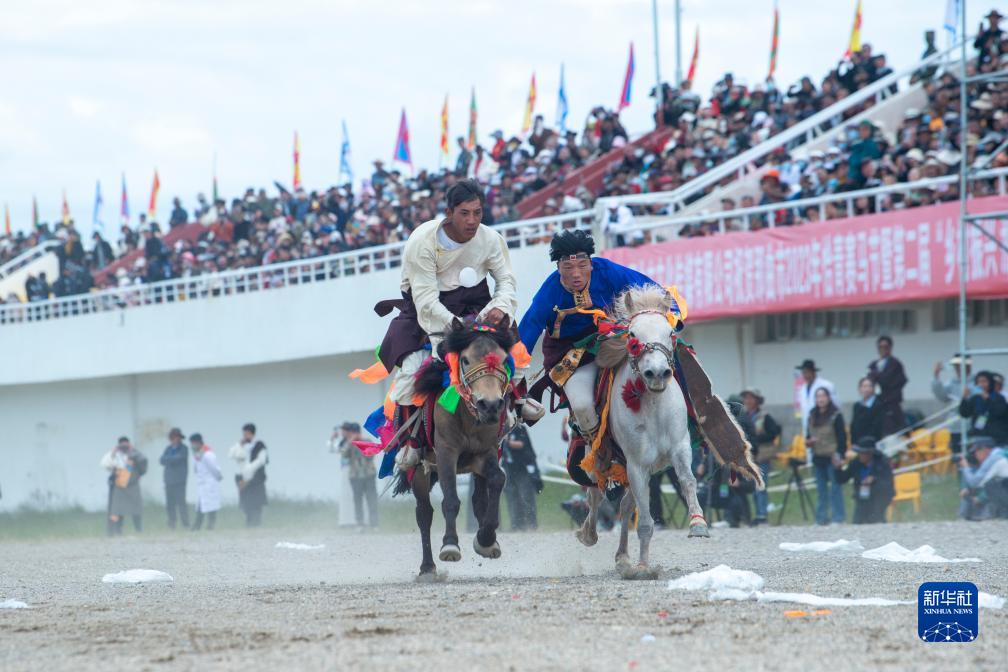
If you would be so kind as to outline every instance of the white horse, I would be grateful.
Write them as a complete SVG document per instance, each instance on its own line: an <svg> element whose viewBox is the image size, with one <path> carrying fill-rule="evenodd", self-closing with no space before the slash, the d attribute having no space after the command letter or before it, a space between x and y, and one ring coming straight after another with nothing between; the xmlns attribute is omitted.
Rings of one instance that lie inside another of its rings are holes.
<svg viewBox="0 0 1008 672"><path fill-rule="evenodd" d="M697 495L697 484L691 468L692 454L686 401L680 387L673 378L673 356L677 334L667 318L674 299L663 287L651 285L628 289L618 297L612 310L615 319L629 328L628 338L639 341L639 355L630 354L616 369L608 417L608 423L612 436L625 455L629 487L620 504L622 523L619 546L616 555L617 567L626 578L656 578L658 573L649 566L649 546L654 527L649 505L649 480L652 474L672 466L676 473L690 513L689 537L710 537L709 531ZM597 509L604 495L601 487L590 489L588 495L590 513L576 537L589 547L597 542ZM633 569L627 550L629 522L636 504L638 512L639 564ZM634 411L622 399L620 393L628 383L637 384L639 379L643 384L639 410Z"/></svg>

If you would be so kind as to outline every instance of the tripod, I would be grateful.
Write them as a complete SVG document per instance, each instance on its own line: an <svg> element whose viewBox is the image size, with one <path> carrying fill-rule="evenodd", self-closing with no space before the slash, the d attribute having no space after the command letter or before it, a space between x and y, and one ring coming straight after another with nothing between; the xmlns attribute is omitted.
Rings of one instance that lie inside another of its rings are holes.
<svg viewBox="0 0 1008 672"><path fill-rule="evenodd" d="M788 464L791 468L792 474L788 482L778 519L778 525L781 524L793 485L796 489L804 521L808 521L807 505L809 511L814 511L810 496L806 490L799 472L799 467L804 464L802 460L791 459Z"/></svg>

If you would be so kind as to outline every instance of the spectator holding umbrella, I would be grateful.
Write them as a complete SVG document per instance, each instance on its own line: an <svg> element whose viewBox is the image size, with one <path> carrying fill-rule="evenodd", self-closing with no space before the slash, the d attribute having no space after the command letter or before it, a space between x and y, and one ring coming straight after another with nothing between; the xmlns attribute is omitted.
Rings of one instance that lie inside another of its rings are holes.
<svg viewBox="0 0 1008 672"><path fill-rule="evenodd" d="M908 382L902 363L892 355L893 341L890 336L882 335L877 340L878 359L870 363L867 378L879 386L879 394L876 402L879 406L881 437L887 436L900 432L906 424L901 404L903 399L902 390Z"/></svg>

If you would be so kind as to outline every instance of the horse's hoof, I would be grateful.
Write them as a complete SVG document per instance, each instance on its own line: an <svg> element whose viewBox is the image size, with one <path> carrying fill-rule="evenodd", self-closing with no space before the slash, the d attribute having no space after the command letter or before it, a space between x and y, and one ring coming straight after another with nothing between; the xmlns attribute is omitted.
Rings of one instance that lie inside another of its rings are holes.
<svg viewBox="0 0 1008 672"><path fill-rule="evenodd" d="M696 523L698 524L691 525L689 529L688 538L692 538L696 537L703 538L709 538L710 534L708 526L703 523Z"/></svg>
<svg viewBox="0 0 1008 672"><path fill-rule="evenodd" d="M421 584L440 583L446 581L447 577L447 573L437 571L433 569L429 571L421 571L419 575L415 578L415 582Z"/></svg>
<svg viewBox="0 0 1008 672"><path fill-rule="evenodd" d="M488 548L481 545L476 537L473 538L473 546L476 553L481 556L492 559L497 559L501 557L501 551L499 543L495 540Z"/></svg>
<svg viewBox="0 0 1008 672"><path fill-rule="evenodd" d="M621 577L625 580L654 580L658 579L660 572L660 568L641 564L634 566L628 563L617 567Z"/></svg>
<svg viewBox="0 0 1008 672"><path fill-rule="evenodd" d="M461 560L461 550L457 545L451 544L446 544L441 548L439 555L439 559L444 562L457 562Z"/></svg>
<svg viewBox="0 0 1008 672"><path fill-rule="evenodd" d="M620 553L616 555L615 560L616 566L619 571L625 568L630 568L631 564L631 561L627 553Z"/></svg>
<svg viewBox="0 0 1008 672"><path fill-rule="evenodd" d="M575 534L579 542L588 547L594 546L597 543L598 539L597 531L591 530L586 531L584 528L579 528Z"/></svg>

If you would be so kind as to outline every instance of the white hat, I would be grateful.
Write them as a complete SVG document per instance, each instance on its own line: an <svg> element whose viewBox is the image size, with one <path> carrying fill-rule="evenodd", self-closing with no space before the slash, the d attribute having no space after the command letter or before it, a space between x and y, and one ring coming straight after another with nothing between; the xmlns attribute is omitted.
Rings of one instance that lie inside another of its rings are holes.
<svg viewBox="0 0 1008 672"><path fill-rule="evenodd" d="M906 154L906 158L912 160L919 162L924 162L924 154L919 148L915 147L909 150Z"/></svg>

